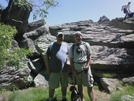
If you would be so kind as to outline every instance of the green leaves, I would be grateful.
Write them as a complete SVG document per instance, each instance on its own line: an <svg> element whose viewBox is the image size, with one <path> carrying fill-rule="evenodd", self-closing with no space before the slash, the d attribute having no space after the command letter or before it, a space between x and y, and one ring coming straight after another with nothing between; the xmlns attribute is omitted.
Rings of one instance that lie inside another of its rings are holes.
<svg viewBox="0 0 134 101"><path fill-rule="evenodd" d="M48 9L51 7L55 7L58 3L57 4L56 0L39 0L37 4L37 2L32 2L32 6L33 12L32 10L33 14L33 20L34 20L39 17L42 19L46 18L48 13ZM33 0L31 0L31 1L32 1Z"/></svg>
<svg viewBox="0 0 134 101"><path fill-rule="evenodd" d="M1 24L0 22L0 31L1 29L0 34L0 70L4 68L6 66L10 66L21 67L23 60L26 56L26 55L30 55L31 54L30 50L25 49L21 49L18 47L12 47L13 40L15 35L16 35L17 31L15 27L10 27L12 26Z"/></svg>

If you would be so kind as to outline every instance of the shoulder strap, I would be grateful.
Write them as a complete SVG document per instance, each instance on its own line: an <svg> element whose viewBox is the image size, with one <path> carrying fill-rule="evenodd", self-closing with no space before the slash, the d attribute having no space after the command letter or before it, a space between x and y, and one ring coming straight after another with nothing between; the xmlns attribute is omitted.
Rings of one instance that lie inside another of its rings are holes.
<svg viewBox="0 0 134 101"><path fill-rule="evenodd" d="M88 48L88 47L86 43L87 42L83 42L83 44L86 48L87 50Z"/></svg>
<svg viewBox="0 0 134 101"><path fill-rule="evenodd" d="M55 42L54 42L50 44L50 54L52 49L52 48Z"/></svg>
<svg viewBox="0 0 134 101"><path fill-rule="evenodd" d="M75 44L73 42L72 49L72 56L74 56L74 48Z"/></svg>

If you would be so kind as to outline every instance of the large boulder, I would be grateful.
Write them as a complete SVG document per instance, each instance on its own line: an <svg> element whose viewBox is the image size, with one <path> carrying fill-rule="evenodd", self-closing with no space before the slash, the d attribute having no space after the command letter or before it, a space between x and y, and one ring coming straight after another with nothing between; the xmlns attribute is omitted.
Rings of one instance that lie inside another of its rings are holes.
<svg viewBox="0 0 134 101"><path fill-rule="evenodd" d="M119 80L114 78L115 79L111 78L101 78L100 81L102 85L106 92L111 93L117 89L117 85L119 84Z"/></svg>

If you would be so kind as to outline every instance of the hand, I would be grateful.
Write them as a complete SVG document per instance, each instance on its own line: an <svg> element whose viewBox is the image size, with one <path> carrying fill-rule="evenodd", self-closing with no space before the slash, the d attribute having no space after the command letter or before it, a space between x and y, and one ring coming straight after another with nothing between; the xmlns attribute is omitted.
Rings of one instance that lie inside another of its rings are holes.
<svg viewBox="0 0 134 101"><path fill-rule="evenodd" d="M81 69L86 73L88 72L89 68L90 67L86 65L86 66Z"/></svg>
<svg viewBox="0 0 134 101"><path fill-rule="evenodd" d="M73 74L75 76L77 76L77 73L74 69Z"/></svg>
<svg viewBox="0 0 134 101"><path fill-rule="evenodd" d="M82 67L82 70L86 69L84 68L89 68L91 66L86 65Z"/></svg>

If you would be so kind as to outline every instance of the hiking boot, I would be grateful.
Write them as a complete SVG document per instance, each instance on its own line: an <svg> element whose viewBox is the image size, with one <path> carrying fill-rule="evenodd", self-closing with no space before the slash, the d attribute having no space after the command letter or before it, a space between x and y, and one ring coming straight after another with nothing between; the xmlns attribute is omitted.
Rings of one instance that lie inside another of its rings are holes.
<svg viewBox="0 0 134 101"><path fill-rule="evenodd" d="M56 97L51 100L53 101L57 101ZM45 101L49 101L49 99L48 99Z"/></svg>
<svg viewBox="0 0 134 101"><path fill-rule="evenodd" d="M56 97L54 98L53 99L52 101L57 101Z"/></svg>
<svg viewBox="0 0 134 101"><path fill-rule="evenodd" d="M64 98L60 101L69 101L65 98Z"/></svg>

